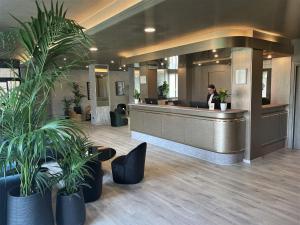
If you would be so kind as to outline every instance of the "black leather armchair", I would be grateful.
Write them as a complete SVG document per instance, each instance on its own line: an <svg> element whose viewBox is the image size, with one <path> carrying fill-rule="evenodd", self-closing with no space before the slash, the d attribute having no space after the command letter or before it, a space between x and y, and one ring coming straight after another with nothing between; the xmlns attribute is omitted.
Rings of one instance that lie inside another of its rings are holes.
<svg viewBox="0 0 300 225"><path fill-rule="evenodd" d="M126 104L118 104L117 107L118 112L120 112L120 114L125 115L126 115Z"/></svg>
<svg viewBox="0 0 300 225"><path fill-rule="evenodd" d="M116 127L123 126L128 124L128 119L123 117L122 114L121 114L117 111L114 112L110 111L111 126Z"/></svg>
<svg viewBox="0 0 300 225"><path fill-rule="evenodd" d="M140 182L144 177L144 172L146 153L147 143L142 143L134 149L127 155L125 155L118 157L114 160L112 162L112 170L113 178L114 182L121 184L135 184Z"/></svg>

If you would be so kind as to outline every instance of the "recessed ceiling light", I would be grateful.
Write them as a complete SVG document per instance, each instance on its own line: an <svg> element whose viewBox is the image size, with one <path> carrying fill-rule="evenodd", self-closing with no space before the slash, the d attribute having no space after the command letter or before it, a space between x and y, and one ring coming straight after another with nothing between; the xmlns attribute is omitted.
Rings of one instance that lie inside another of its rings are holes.
<svg viewBox="0 0 300 225"><path fill-rule="evenodd" d="M119 70L122 70L122 67L119 67Z"/></svg>
<svg viewBox="0 0 300 225"><path fill-rule="evenodd" d="M266 57L269 59L273 58L272 57L272 55L270 54Z"/></svg>
<svg viewBox="0 0 300 225"><path fill-rule="evenodd" d="M214 57L217 58L218 56L218 54L215 54Z"/></svg>
<svg viewBox="0 0 300 225"><path fill-rule="evenodd" d="M123 71L126 72L125 68Z"/></svg>
<svg viewBox="0 0 300 225"><path fill-rule="evenodd" d="M89 66L87 65L84 67L89 68Z"/></svg>
<svg viewBox="0 0 300 225"><path fill-rule="evenodd" d="M126 66L124 63L123 67L127 67Z"/></svg>
<svg viewBox="0 0 300 225"><path fill-rule="evenodd" d="M161 66L165 65L163 64L165 63L161 62Z"/></svg>
<svg viewBox="0 0 300 225"><path fill-rule="evenodd" d="M163 59L166 61L169 59L166 57Z"/></svg>
<svg viewBox="0 0 300 225"><path fill-rule="evenodd" d="M216 62L218 65L219 61L219 60L217 60Z"/></svg>
<svg viewBox="0 0 300 225"><path fill-rule="evenodd" d="M218 51L215 49L213 49L212 52L215 53Z"/></svg>
<svg viewBox="0 0 300 225"><path fill-rule="evenodd" d="M198 62L198 66L201 66L203 64L199 63Z"/></svg>
<svg viewBox="0 0 300 225"><path fill-rule="evenodd" d="M113 64L114 64L114 60L109 61Z"/></svg>
<svg viewBox="0 0 300 225"><path fill-rule="evenodd" d="M96 47L92 47L88 50L93 51L98 51L98 48Z"/></svg>
<svg viewBox="0 0 300 225"><path fill-rule="evenodd" d="M147 27L143 30L147 33L152 33L156 31L157 30L153 27Z"/></svg>
<svg viewBox="0 0 300 225"><path fill-rule="evenodd" d="M64 61L68 60L66 59L68 58L63 58Z"/></svg>

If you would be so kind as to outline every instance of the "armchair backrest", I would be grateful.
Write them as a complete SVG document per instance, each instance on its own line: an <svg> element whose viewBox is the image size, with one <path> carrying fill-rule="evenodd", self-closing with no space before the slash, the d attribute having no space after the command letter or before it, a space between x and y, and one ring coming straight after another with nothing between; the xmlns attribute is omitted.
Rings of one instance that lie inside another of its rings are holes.
<svg viewBox="0 0 300 225"><path fill-rule="evenodd" d="M145 162L146 153L147 143L145 142L139 145L130 152L126 157L126 163L131 164L137 164L138 167L144 168Z"/></svg>

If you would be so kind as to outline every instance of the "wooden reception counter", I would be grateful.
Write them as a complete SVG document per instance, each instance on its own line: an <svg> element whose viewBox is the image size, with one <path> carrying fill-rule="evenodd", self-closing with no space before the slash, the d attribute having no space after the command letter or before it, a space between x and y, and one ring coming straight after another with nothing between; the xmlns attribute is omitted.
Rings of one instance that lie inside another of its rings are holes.
<svg viewBox="0 0 300 225"><path fill-rule="evenodd" d="M217 110L211 111L207 109L187 107L162 105L134 104L130 104L130 126L133 138L148 142L168 149L219 164L230 164L242 161L245 148L245 130L246 122L244 116L245 110L228 110L224 112Z"/></svg>

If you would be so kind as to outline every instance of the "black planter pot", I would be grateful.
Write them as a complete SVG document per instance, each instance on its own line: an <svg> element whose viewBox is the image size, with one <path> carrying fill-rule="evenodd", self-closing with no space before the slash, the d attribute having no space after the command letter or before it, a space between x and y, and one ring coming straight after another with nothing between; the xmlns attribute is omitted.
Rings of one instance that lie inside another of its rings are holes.
<svg viewBox="0 0 300 225"><path fill-rule="evenodd" d="M56 221L57 225L84 225L86 216L85 205L82 190L78 192L70 195L65 195L59 194L57 195L56 216Z"/></svg>
<svg viewBox="0 0 300 225"><path fill-rule="evenodd" d="M74 108L73 108L75 113L80 114L82 114L82 108L80 107L75 106Z"/></svg>
<svg viewBox="0 0 300 225"><path fill-rule="evenodd" d="M66 109L64 112L65 117L66 119L70 119L70 110Z"/></svg>
<svg viewBox="0 0 300 225"><path fill-rule="evenodd" d="M98 161L90 161L86 163L87 168L88 168L90 173L89 176L85 176L85 182L87 185L82 188L84 197L85 203L92 202L98 200L101 196L102 192L103 172L101 166L101 161L97 160Z"/></svg>
<svg viewBox="0 0 300 225"><path fill-rule="evenodd" d="M9 191L8 195L7 204L7 225L22 225L26 224L31 225L54 225L54 221L52 208L52 204L51 191L47 191L43 196L41 193L36 193L26 197L20 197L19 187L15 187Z"/></svg>

